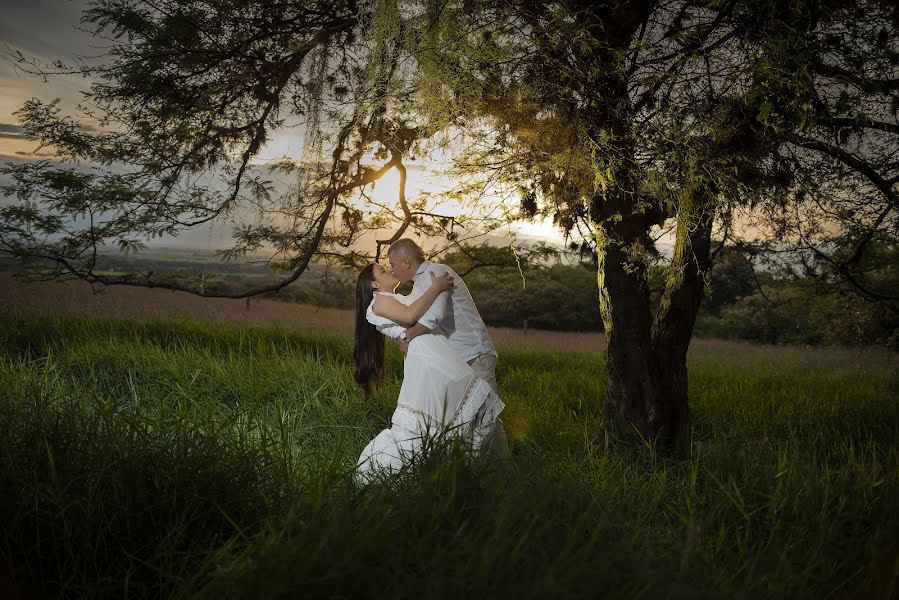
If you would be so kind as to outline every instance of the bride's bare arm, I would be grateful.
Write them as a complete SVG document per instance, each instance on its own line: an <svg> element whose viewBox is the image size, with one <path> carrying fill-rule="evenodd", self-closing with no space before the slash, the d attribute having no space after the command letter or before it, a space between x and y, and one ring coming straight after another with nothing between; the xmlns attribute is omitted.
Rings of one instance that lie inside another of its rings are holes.
<svg viewBox="0 0 899 600"><path fill-rule="evenodd" d="M391 297L380 294L376 294L373 309L375 314L389 319L401 325L408 327L414 325L425 313L438 296L452 287L454 279L447 273L438 276L431 272L431 285L428 290L408 306Z"/></svg>

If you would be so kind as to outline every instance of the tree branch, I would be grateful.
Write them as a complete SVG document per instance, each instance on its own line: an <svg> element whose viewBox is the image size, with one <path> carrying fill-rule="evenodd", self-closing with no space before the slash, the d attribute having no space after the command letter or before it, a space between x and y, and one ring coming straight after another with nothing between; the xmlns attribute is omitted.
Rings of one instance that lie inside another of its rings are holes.
<svg viewBox="0 0 899 600"><path fill-rule="evenodd" d="M887 180L882 177L873 166L854 155L842 149L827 143L817 140L800 136L794 136L788 140L794 144L803 148L814 150L830 156L855 170L867 178L885 197L892 208L899 209L899 196Z"/></svg>
<svg viewBox="0 0 899 600"><path fill-rule="evenodd" d="M888 94L892 92L899 91L899 79L874 79L862 77L856 72L837 66L828 64L821 62L817 62L812 67L815 72L821 75L851 84L864 92L872 94Z"/></svg>
<svg viewBox="0 0 899 600"><path fill-rule="evenodd" d="M822 126L839 127L857 127L875 129L895 134L899 134L899 124L877 121L865 116L860 115L855 117L818 117L817 124Z"/></svg>

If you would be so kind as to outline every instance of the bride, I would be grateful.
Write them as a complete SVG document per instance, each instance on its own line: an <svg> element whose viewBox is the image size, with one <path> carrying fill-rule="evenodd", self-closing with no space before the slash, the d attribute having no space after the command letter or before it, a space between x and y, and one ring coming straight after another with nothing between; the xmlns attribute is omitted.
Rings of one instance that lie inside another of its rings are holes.
<svg viewBox="0 0 899 600"><path fill-rule="evenodd" d="M494 424L504 405L488 383L475 375L471 367L454 351L442 331L435 330L410 340L404 364L404 376L390 428L382 431L363 450L357 463L357 478L370 481L378 472L396 471L413 460L427 440L439 439L445 436L459 437L475 451L486 447L494 431ZM415 325L438 296L452 287L453 279L447 274L437 276L432 273L431 287L415 300L392 292L400 282L389 270L379 264L369 264L359 273L356 289L356 316L354 353L355 379L362 389L367 400L384 376L384 336L400 338L407 327Z"/></svg>

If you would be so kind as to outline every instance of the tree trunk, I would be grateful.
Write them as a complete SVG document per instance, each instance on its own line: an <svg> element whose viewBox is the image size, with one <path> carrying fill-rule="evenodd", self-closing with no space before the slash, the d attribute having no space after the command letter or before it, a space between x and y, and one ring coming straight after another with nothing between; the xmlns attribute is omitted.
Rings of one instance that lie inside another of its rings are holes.
<svg viewBox="0 0 899 600"><path fill-rule="evenodd" d="M596 8L586 12L596 20L606 45L593 51L582 72L597 76L585 88L585 97L601 99L585 120L589 138L596 143L597 188L590 203L589 217L596 237L600 310L606 334L606 361L607 379L604 409L607 425L625 438L638 439L669 452L689 441L686 354L704 286L703 275L708 265L711 213L701 209L708 203L705 194L694 197L693 190L684 190L678 201L677 245L666 287L658 319L654 322L647 277L653 243L649 235L652 226L659 223L669 210L660 202L640 197L635 149L634 112L624 57L641 23L645 24L652 2L634 2L591 6Z"/></svg>
<svg viewBox="0 0 899 600"><path fill-rule="evenodd" d="M607 423L623 437L653 441L659 438L660 374L651 343L651 314L645 267L630 262L620 242L606 240L598 246L599 269L600 308L606 336L606 394L604 410Z"/></svg>
<svg viewBox="0 0 899 600"><path fill-rule="evenodd" d="M654 353L659 364L664 388L661 396L666 397L669 410L667 429L663 435L675 447L680 447L689 441L689 419L687 353L706 284L705 277L711 267L711 232L714 219L713 193L704 187L697 190L683 190L678 212L675 250L653 328L652 338Z"/></svg>
<svg viewBox="0 0 899 600"><path fill-rule="evenodd" d="M606 332L606 359L607 379L604 412L608 425L624 437L652 444L666 452L677 450L688 443L690 429L686 356L704 288L704 275L709 269L713 210L709 193L704 190L695 191L685 190L678 207L676 246L657 316L653 323L644 259L640 260L640 245L645 243L651 222L644 214L633 214L605 227L598 241L600 308Z"/></svg>

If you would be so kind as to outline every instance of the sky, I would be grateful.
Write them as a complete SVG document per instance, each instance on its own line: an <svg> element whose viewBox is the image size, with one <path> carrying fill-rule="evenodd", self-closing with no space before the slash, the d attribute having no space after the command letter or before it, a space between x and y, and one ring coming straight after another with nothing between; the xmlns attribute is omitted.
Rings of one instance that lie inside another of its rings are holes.
<svg viewBox="0 0 899 600"><path fill-rule="evenodd" d="M91 57L103 54L103 41L93 38L80 23L81 13L87 5L87 0L0 0L0 50L19 51L44 63L60 60L68 63L75 57ZM89 89L90 80L80 77L64 76L50 77L46 81L21 72L8 60L0 59L0 162L30 160L53 157L48 149L37 150L35 143L24 139L14 113L31 97L47 101L59 98L63 112L73 114L84 92ZM256 161L263 163L286 156L295 158L301 155L303 143L302 131L295 128L275 133ZM176 239L164 239L153 243L177 246L223 246L229 237L230 224L214 224L201 231L195 231ZM429 165L425 164L417 169L411 169L407 194L411 199L419 191L434 192L453 184L449 181L428 177ZM520 238L562 243L561 234L548 223L521 223L514 224L511 231ZM395 198L396 176L391 172L376 188L376 194L384 199Z"/></svg>
<svg viewBox="0 0 899 600"><path fill-rule="evenodd" d="M84 4L81 0L0 0L0 50L11 49L46 62L58 59L67 60L77 55L92 55L97 53L96 42L86 33L77 29ZM20 128L13 113L29 98L38 97L44 100L60 98L63 108L74 109L81 97L80 93L89 88L89 81L82 78L55 78L46 82L20 72L6 59L0 61L0 158L32 158L35 144L21 138Z"/></svg>

